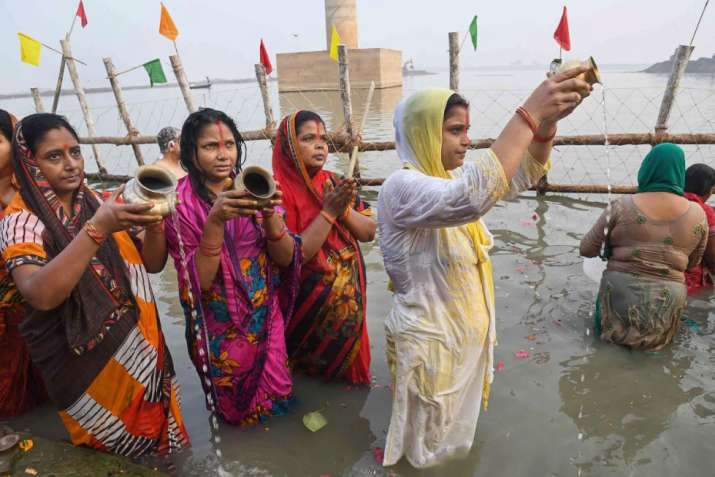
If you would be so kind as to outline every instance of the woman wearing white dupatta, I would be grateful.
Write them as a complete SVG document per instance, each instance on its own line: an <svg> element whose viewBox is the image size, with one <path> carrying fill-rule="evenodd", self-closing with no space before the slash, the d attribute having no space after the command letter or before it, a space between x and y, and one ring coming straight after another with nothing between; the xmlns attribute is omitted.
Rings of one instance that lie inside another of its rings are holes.
<svg viewBox="0 0 715 477"><path fill-rule="evenodd" d="M378 212L380 243L386 269L394 288L394 304L386 322L387 356L394 387L392 414L385 449L384 466L396 464L404 455L414 467L422 468L434 465L453 455L465 455L472 446L481 403L486 404L493 375L493 348L496 341L493 278L488 252L494 241L480 218L500 199L527 189L536 183L550 167L548 160L558 120L570 113L591 90L588 84L573 77L582 72L580 68L550 78L537 88L524 105L524 111L512 118L494 144L475 162L463 163L470 141L467 135L469 120L468 103L450 90L435 89L418 92L400 103L395 113L395 122L397 153L406 167L392 174L383 185L379 195Z"/></svg>

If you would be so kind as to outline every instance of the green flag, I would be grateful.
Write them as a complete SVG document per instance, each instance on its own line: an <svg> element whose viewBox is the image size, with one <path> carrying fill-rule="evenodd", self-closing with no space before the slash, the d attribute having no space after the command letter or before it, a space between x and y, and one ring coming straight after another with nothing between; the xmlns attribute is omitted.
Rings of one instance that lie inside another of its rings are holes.
<svg viewBox="0 0 715 477"><path fill-rule="evenodd" d="M155 59L143 65L149 77L152 88L155 83L167 83L167 80L163 71L161 64L160 59Z"/></svg>
<svg viewBox="0 0 715 477"><path fill-rule="evenodd" d="M476 52L477 46L477 15L475 15L472 20L469 27L469 31L474 49Z"/></svg>

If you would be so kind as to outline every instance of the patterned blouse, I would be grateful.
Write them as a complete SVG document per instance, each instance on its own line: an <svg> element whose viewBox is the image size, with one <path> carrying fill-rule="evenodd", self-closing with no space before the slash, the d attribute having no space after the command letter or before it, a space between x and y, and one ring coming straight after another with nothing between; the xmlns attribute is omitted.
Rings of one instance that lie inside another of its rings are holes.
<svg viewBox="0 0 715 477"><path fill-rule="evenodd" d="M691 203L689 209L679 217L672 220L654 220L646 216L635 203L632 196L624 196L614 201L608 222L605 210L581 243L581 256L592 257L598 255L604 239L604 229L607 225L610 232L609 245L613 250L608 262L608 270L630 273L684 283L684 272L699 263L707 243L708 227L704 212L697 204Z"/></svg>

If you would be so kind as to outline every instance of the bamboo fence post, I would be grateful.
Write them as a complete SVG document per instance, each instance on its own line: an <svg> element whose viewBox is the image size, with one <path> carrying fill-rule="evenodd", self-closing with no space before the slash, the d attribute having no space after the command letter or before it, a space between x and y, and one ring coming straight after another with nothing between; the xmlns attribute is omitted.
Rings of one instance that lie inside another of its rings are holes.
<svg viewBox="0 0 715 477"><path fill-rule="evenodd" d="M123 94L116 75L116 70L110 57L103 58L103 60L108 76L117 104L119 114L127 129L129 136L139 136L139 131L135 128L131 119L123 97ZM138 164L141 166L145 164L140 146L137 144L132 144L131 146Z"/></svg>
<svg viewBox="0 0 715 477"><path fill-rule="evenodd" d="M339 86L344 116L346 131L351 141L356 140L354 133L352 113L352 107L348 60L347 47L343 44L338 45L339 81Z"/></svg>
<svg viewBox="0 0 715 477"><path fill-rule="evenodd" d="M180 58L178 55L170 55L170 61L180 88L189 113L197 111L190 89L188 80L182 65Z"/></svg>
<svg viewBox="0 0 715 477"><path fill-rule="evenodd" d="M363 132L375 88L375 82L371 81L366 98L364 108L359 127L358 133L358 138L359 142L362 142L362 132ZM361 177L358 156L359 144L355 144L350 155L350 160L348 168L347 177L354 177L358 179Z"/></svg>
<svg viewBox="0 0 715 477"><path fill-rule="evenodd" d="M451 32L448 34L449 42L449 52L450 84L449 86L452 91L459 91L459 36L458 32Z"/></svg>
<svg viewBox="0 0 715 477"><path fill-rule="evenodd" d="M61 61L60 70L58 77L57 83L54 96L53 95L52 113L57 113L58 104L62 86L66 64L66 59L64 55Z"/></svg>
<svg viewBox="0 0 715 477"><path fill-rule="evenodd" d="M272 105L267 85L267 80L265 67L260 63L255 65L255 72L258 84L261 92L266 120L266 130L271 130L275 129L275 121L273 113Z"/></svg>
<svg viewBox="0 0 715 477"><path fill-rule="evenodd" d="M695 46L679 45L675 52L670 77L663 96L655 129L656 134L662 134L667 132L668 128L668 121L676 93L681 79L684 73L690 56Z"/></svg>
<svg viewBox="0 0 715 477"><path fill-rule="evenodd" d="M35 106L36 112L39 113L44 113L45 111L41 96L40 97L39 89L35 87L33 87L32 89L31 87L31 92Z"/></svg>
<svg viewBox="0 0 715 477"><path fill-rule="evenodd" d="M75 92L78 98L84 117L87 127L89 137L96 136L95 124L87 102L85 92L80 81L75 61L72 56L72 54L69 40L65 39L60 41L68 70L74 86ZM100 173L106 174L107 170L101 160L98 146L93 143L92 148L97 166Z"/></svg>

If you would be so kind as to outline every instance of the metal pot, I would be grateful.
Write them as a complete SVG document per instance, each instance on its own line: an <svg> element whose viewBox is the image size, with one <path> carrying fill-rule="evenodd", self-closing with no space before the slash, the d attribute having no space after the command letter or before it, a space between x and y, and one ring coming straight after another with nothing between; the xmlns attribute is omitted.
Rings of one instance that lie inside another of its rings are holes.
<svg viewBox="0 0 715 477"><path fill-rule="evenodd" d="M567 60L563 61L559 59L553 60L550 66L550 72L554 74L558 73L581 66L586 66L590 69L576 77L588 82L591 86L597 83L602 84L600 73L596 63L592 56L584 61L576 60Z"/></svg>
<svg viewBox="0 0 715 477"><path fill-rule="evenodd" d="M147 165L139 167L134 178L133 178L126 183L123 195L124 202L130 204L151 203L155 206L146 213L158 215L166 216L175 211L177 202L176 188L177 186L177 180L173 173L157 165Z"/></svg>
<svg viewBox="0 0 715 477"><path fill-rule="evenodd" d="M268 201L273 197L277 190L275 181L271 173L262 167L253 165L243 168L239 176L235 182L235 188L245 190L250 194L261 201Z"/></svg>

